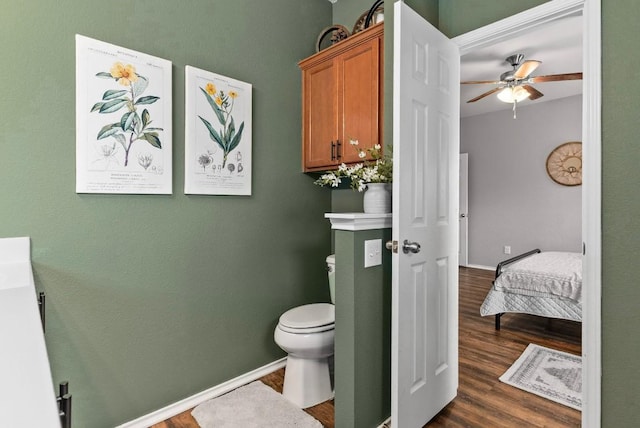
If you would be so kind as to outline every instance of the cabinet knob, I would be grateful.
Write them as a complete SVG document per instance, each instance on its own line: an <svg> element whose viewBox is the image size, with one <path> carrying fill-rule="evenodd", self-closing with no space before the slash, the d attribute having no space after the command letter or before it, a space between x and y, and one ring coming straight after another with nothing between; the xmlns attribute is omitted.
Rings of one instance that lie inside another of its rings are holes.
<svg viewBox="0 0 640 428"><path fill-rule="evenodd" d="M335 152L336 148L336 146L332 139L331 144L331 161L336 160Z"/></svg>

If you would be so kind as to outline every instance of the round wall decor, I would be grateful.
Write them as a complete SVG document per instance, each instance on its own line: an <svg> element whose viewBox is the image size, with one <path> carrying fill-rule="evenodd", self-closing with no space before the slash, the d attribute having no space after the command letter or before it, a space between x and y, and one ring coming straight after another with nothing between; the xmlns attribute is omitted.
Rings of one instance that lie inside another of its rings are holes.
<svg viewBox="0 0 640 428"><path fill-rule="evenodd" d="M548 174L552 180L562 185L569 186L576 186L582 184L582 146L581 142L567 142L555 148L549 155L546 162L546 168Z"/></svg>
<svg viewBox="0 0 640 428"><path fill-rule="evenodd" d="M318 36L316 43L316 52L319 52L323 49L329 46L337 43L349 37L351 34L347 28L342 25L334 24L323 29ZM326 39L327 35L330 38Z"/></svg>

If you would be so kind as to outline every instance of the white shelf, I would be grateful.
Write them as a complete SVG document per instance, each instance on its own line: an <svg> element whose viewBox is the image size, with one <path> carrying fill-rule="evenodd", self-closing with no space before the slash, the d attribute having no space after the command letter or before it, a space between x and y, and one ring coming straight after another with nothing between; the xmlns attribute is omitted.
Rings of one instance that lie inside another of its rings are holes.
<svg viewBox="0 0 640 428"><path fill-rule="evenodd" d="M328 218L331 222L331 228L335 230L357 231L390 228L392 227L392 213L382 214L348 213L325 213L325 218Z"/></svg>

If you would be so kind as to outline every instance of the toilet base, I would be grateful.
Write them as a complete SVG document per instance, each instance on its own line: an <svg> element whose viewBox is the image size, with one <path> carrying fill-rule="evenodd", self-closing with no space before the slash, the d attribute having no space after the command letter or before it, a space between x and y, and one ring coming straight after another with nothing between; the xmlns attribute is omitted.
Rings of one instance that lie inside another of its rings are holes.
<svg viewBox="0 0 640 428"><path fill-rule="evenodd" d="M310 407L333 398L334 394L331 383L328 358L300 358L290 355L287 358L283 390L283 396L302 409Z"/></svg>

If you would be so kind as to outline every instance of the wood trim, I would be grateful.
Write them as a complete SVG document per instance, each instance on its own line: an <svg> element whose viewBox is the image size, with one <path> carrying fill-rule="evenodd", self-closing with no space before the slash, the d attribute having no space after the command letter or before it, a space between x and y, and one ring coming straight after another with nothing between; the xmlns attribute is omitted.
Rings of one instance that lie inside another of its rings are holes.
<svg viewBox="0 0 640 428"><path fill-rule="evenodd" d="M384 22L381 22L341 41L332 46L325 49L311 56L300 61L297 65L302 69L304 69L315 65L328 59L339 55L351 49L378 37L384 32Z"/></svg>

